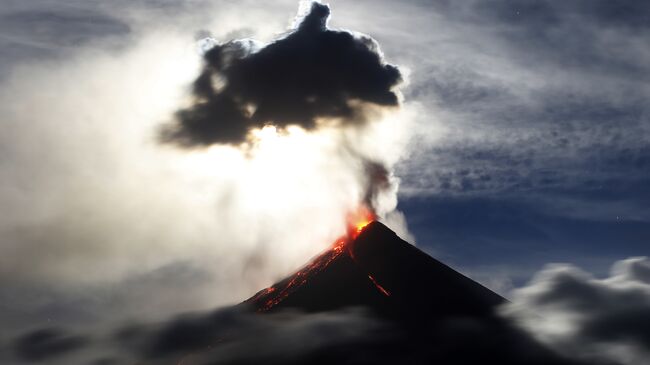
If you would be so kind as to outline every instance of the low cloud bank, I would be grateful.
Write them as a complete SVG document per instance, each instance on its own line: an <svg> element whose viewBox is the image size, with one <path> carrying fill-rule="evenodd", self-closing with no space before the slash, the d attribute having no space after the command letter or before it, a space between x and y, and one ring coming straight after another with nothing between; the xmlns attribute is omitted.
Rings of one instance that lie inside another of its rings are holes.
<svg viewBox="0 0 650 365"><path fill-rule="evenodd" d="M636 257L619 261L614 264L609 277L600 279L572 265L560 264L550 265L535 276L528 286L515 290L512 303L503 308L503 315L512 320L536 338L561 353L592 361L609 361L614 364L637 365L647 364L650 359L650 260L646 257Z"/></svg>
<svg viewBox="0 0 650 365"><path fill-rule="evenodd" d="M380 343L393 337L388 324L373 317L367 312L359 308L351 308L334 311L309 314L296 311L287 311L274 314L261 314L253 312L246 306L241 305L204 312L182 314L157 323L132 323L110 331L96 329L96 333L74 333L64 328L52 327L39 329L20 336L10 341L6 349L10 356L6 361L25 363L40 361L50 364L125 364L138 363L164 365L181 363L187 364L275 363L280 364L302 363L325 356L330 352L340 357L340 351L347 351L352 357L357 356L351 349L358 347L362 353L365 345Z"/></svg>

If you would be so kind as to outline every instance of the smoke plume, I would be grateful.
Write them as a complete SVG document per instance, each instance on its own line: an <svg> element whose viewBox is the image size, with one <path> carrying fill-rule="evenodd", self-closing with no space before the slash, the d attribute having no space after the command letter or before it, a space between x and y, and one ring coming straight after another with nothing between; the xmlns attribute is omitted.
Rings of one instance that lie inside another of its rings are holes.
<svg viewBox="0 0 650 365"><path fill-rule="evenodd" d="M374 205L378 213L390 212L396 205L397 180L390 171L403 154L412 110L410 103L400 105L398 69L385 63L375 43L366 36L324 28L328 8L318 4L288 34L262 48L257 42L240 40L214 46L208 53L197 52L194 37L199 23L218 39L227 39L245 24L256 38L269 40L285 29L286 14L294 10L295 2L275 8L248 7L244 15L241 6L201 8L201 20L179 11L172 24L133 23L133 18L123 19L133 31L121 37L119 50L96 40L68 50L57 60L45 58L11 68L11 76L0 80L0 99L2 160L0 164L0 205L8 212L0 223L0 318L5 338L35 327L66 325L70 332L51 332L35 337L37 347L56 348L80 328L136 318L145 321L167 317L173 313L235 303L291 272L346 232L346 216L364 202ZM256 110L240 124L229 124L231 120L212 118L213 125L199 124L219 131L214 139L200 129L191 129L181 116L221 97ZM236 44L249 44L247 57L227 58L230 66L217 72L208 59ZM206 71L213 89L205 98L192 91L188 100L188 85L198 85ZM393 229L405 235L403 216L393 212L386 215ZM223 125L240 129L239 137L224 138ZM254 78L247 73L259 67L271 68ZM314 98L300 95L301 88L313 87ZM173 123L167 124L160 144L160 126L174 116ZM302 52L282 51L288 46L301 48ZM284 106L271 112L272 105Z"/></svg>
<svg viewBox="0 0 650 365"><path fill-rule="evenodd" d="M194 104L177 112L177 122L163 130L162 137L164 141L189 146L219 144L238 144L244 142L249 131L270 124L283 128L293 124L312 131L326 120L333 120L343 125L358 125L367 122L367 105L391 107L398 105L398 96L394 90L401 80L401 74L396 67L385 63L374 40L366 36L328 29L326 24L330 13L329 6L314 2L309 12L293 32L265 46L249 39L235 40L215 45L205 53L203 70L193 85Z"/></svg>
<svg viewBox="0 0 650 365"><path fill-rule="evenodd" d="M376 42L370 37L345 31L327 29L327 23L330 13L329 6L313 1L310 9L291 33L267 45L248 39L233 40L220 44L208 39L203 44L214 42L214 46L205 52L203 69L192 85L192 104L176 113L174 123L162 128L161 141L184 147L208 146L214 144L241 145L250 140L250 131L271 125L282 130L294 125L310 131L323 127L362 127L371 120L379 118L381 109L398 107L400 98L396 89L403 79L398 68L385 62ZM396 182L387 166L382 162L365 155L359 148L353 147L357 141L340 142L353 160L363 166L366 189L360 202L377 213L384 213L394 209L396 202L388 204L388 208L380 209L381 192L395 193L397 188L391 189Z"/></svg>

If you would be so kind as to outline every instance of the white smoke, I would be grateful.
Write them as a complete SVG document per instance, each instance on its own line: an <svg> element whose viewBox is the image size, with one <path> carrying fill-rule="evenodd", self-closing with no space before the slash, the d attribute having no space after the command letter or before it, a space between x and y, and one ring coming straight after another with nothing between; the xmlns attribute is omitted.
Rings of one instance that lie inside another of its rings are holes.
<svg viewBox="0 0 650 365"><path fill-rule="evenodd" d="M156 143L156 130L187 100L189 87L199 70L200 60L190 31L152 28L137 34L138 40L118 51L91 46L68 55L64 60L35 62L14 69L0 87L0 150L0 205L4 210L0 228L0 276L7 291L1 295L8 317L20 306L28 318L39 318L32 314L53 306L65 306L71 311L82 305L93 321L103 316L160 316L172 311L205 308L239 301L293 270L326 247L345 230L345 215L363 198L363 168L342 153L339 141L356 137L353 131L324 130L311 134L295 128L281 133L269 127L257 132L257 137L248 152L221 146L189 152ZM407 143L408 106L404 113L387 114L368 128L359 144L366 155L394 166ZM396 189L385 198L386 214L394 209ZM188 271L183 280L169 280L179 266ZM49 295L34 295L47 286ZM395 222L406 227L402 218Z"/></svg>

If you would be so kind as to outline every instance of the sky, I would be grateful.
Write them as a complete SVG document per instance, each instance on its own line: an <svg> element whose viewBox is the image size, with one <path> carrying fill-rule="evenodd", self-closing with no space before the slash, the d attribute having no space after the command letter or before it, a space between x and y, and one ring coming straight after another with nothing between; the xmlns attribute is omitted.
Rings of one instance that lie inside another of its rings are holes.
<svg viewBox="0 0 650 365"><path fill-rule="evenodd" d="M416 246L506 297L533 304L537 286L567 277L548 263L566 263L565 269L590 284L608 287L632 277L619 267L636 267L633 257L647 256L650 239L650 83L650 4L640 1L571 0L567 1L470 0L458 1L328 1L332 13L327 27L371 36L382 64L398 67L401 79L388 82L397 102L378 102L374 95L364 99L382 108L355 110L360 120L329 114L331 126L284 130L262 129L252 136L237 137L247 148L234 148L231 140L161 139L178 122L178 110L191 110L201 98L195 82L205 67L204 58L209 47L234 39L251 39L252 51L295 30L310 3L297 1L141 0L136 1L0 0L0 202L4 218L0 225L0 317L5 337L46 323L79 326L139 318L160 318L172 313L236 303L295 269L324 248L344 230L345 214L366 197L368 160L385 167L389 183L373 203L388 225Z"/></svg>

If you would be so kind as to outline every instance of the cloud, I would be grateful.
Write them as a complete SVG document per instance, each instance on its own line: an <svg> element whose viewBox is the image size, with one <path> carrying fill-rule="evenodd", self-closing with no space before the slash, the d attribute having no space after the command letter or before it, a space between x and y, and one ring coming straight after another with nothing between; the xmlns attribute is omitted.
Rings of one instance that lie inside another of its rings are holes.
<svg viewBox="0 0 650 365"><path fill-rule="evenodd" d="M130 31L130 27L123 21L107 14L94 10L81 8L63 9L55 8L48 10L36 9L22 10L0 13L1 24L0 29L4 36L17 44L55 50L80 46L92 40L100 40L105 37L125 37Z"/></svg>
<svg viewBox="0 0 650 365"><path fill-rule="evenodd" d="M130 32L120 35L120 47L111 47L97 34L71 48L59 49L59 56L11 64L9 76L0 80L1 147L0 172L0 206L13 213L0 222L0 286L0 318L8 335L46 323L80 328L134 318L153 321L183 310L199 310L237 302L299 267L346 231L346 215L367 197L368 185L391 183L381 203L388 210L394 209L397 179L389 173L404 151L408 134L409 109L388 111L362 128L326 128L310 131L290 127L283 131L269 127L254 131L246 151L227 146L187 149L157 143L157 129L184 106L203 61L194 37L198 31L207 27L216 38L236 31L245 23L260 40L276 40L295 5L294 1L247 9L218 2L218 9L183 7L170 24L168 17L144 17L129 7L98 12L128 25ZM386 168L374 177L367 174L367 164L375 162ZM54 26L50 29L65 38L69 28ZM215 21L195 21L214 15ZM393 220L404 227L403 220Z"/></svg>
<svg viewBox="0 0 650 365"><path fill-rule="evenodd" d="M323 312L309 313L292 310L261 314L242 304L232 307L175 315L159 322L133 322L109 331L98 329L83 344L56 358L53 352L47 361L54 364L89 363L200 364L264 363L281 364L309 364L322 362L348 364L391 364L406 360L416 363L431 362L469 364L488 360L506 364L518 364L525 362L532 364L577 365L583 363L568 360L542 346L526 333L514 328L506 321L494 317L452 316L439 317L436 313L409 313L418 317L379 317L370 310L355 307ZM5 360L20 363L28 359L18 356Z"/></svg>
<svg viewBox="0 0 650 365"><path fill-rule="evenodd" d="M350 308L327 312L307 313L296 311L285 311L272 314L260 314L252 311L243 304L234 307L222 308L210 311L179 314L158 322L134 322L116 329L85 328L94 331L91 335L72 335L60 328L43 328L14 339L10 349L14 356L3 360L24 363L43 361L53 364L78 363L140 363L175 364L182 362L186 364L277 363L307 363L322 356L327 349L333 359L340 359L364 352L365 346L383 343L395 337L390 324L377 318L363 308Z"/></svg>
<svg viewBox="0 0 650 365"><path fill-rule="evenodd" d="M515 291L512 302L503 308L503 315L512 320L535 337L558 351L567 355L589 360L609 360L615 363L630 365L646 364L650 358L650 260L645 257L636 257L616 262L613 266L609 277L602 279L595 278L590 274L570 265L552 264L536 275L528 285Z"/></svg>
<svg viewBox="0 0 650 365"><path fill-rule="evenodd" d="M387 325L360 309L350 309L312 314L290 311L273 314L259 314L249 312L247 308L241 306L217 310L209 313L180 316L160 325L130 326L117 333L117 342L130 346L136 355L143 359L150 359L154 361L177 361L185 356L192 364L207 363L223 364L237 362L253 363L258 361L291 363L305 361L305 356L312 356L320 350L341 345L351 346L376 341L387 335Z"/></svg>
<svg viewBox="0 0 650 365"><path fill-rule="evenodd" d="M43 328L24 335L13 342L12 350L19 359L29 361L36 361L49 360L77 350L85 345L89 340L83 336L67 334L64 330L57 328Z"/></svg>
<svg viewBox="0 0 650 365"><path fill-rule="evenodd" d="M554 199L572 199L576 207L588 202L609 205L611 210L619 208L610 201L598 201L598 193L588 198L568 194L562 189L587 191L606 184L610 193L618 193L630 214L647 216L648 211L637 206L634 199L622 196L632 186L641 186L644 179L641 166L648 156L645 147L649 139L647 97L648 51L648 27L639 22L646 6L632 2L538 1L467 1L459 2L437 1L374 5L362 2L339 5L351 19L343 19L347 24L358 23L382 43L382 50L395 57L401 68L410 70L408 87L403 90L406 100L422 102L426 110L417 117L419 148L414 150L408 161L398 166L397 174L402 177L401 193L408 196L437 195L494 196L539 199L551 204ZM647 198L647 191L635 189L635 195ZM611 164L619 155L625 164ZM593 215L594 209L586 208L581 213ZM460 175L466 169L470 174Z"/></svg>
<svg viewBox="0 0 650 365"><path fill-rule="evenodd" d="M317 2L312 2L309 11L299 18L294 30L265 46L251 39L233 40L220 44L211 39L201 40L205 50L203 69L193 85L193 105L176 112L176 122L164 126L161 131L161 141L187 147L206 146L215 144L240 145L251 141L251 132L271 125L283 132L289 126L311 131L321 127L345 128L351 126L362 127L370 120L381 121L381 108L397 107L399 103L398 85L403 81L398 68L385 62L376 42L370 37L345 31L327 29L330 7ZM397 182L385 160L370 156L358 144L358 139L348 138L338 141L343 151L354 163L362 166L365 187L361 203L382 216L396 207Z"/></svg>
<svg viewBox="0 0 650 365"><path fill-rule="evenodd" d="M249 130L269 124L282 128L296 124L308 130L316 129L320 119L336 119L344 125L366 122L365 110L367 104L382 106L397 106L398 98L395 88L401 81L401 75L396 67L385 63L376 42L367 36L328 29L326 24L330 13L329 6L314 2L310 10L291 33L265 46L251 40L235 40L215 45L204 53L205 66L193 86L195 104L177 113L178 122L163 131L162 140L183 145L238 144L245 142Z"/></svg>

